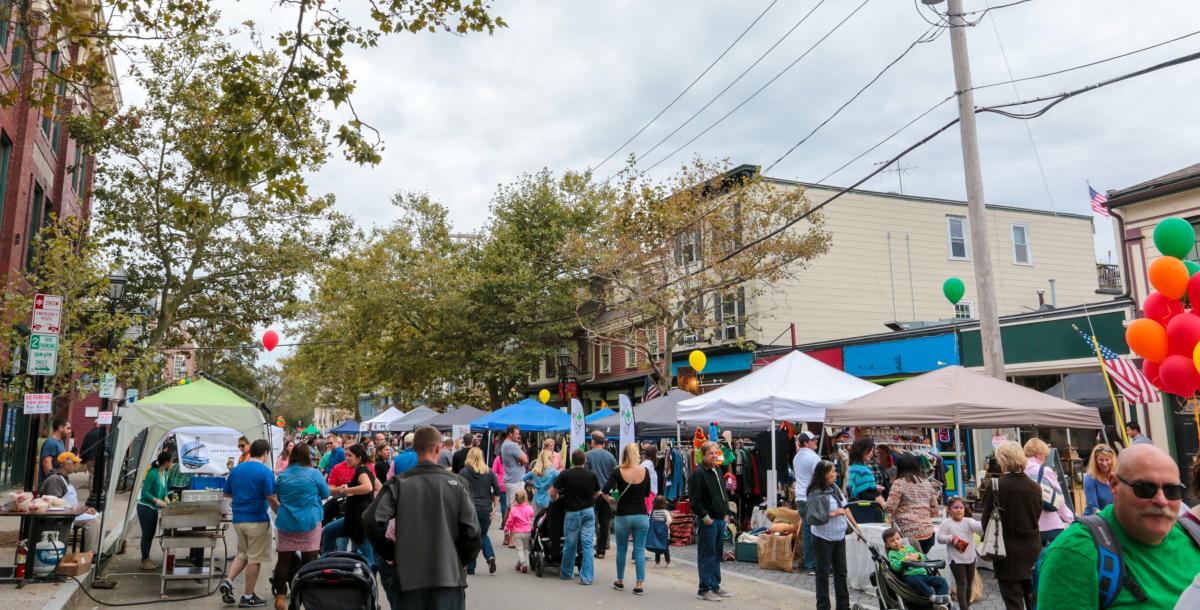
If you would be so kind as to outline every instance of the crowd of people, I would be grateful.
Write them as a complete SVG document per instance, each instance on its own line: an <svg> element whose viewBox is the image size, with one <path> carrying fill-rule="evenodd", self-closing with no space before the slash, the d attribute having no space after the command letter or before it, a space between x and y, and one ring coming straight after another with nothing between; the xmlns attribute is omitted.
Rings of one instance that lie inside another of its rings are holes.
<svg viewBox="0 0 1200 610"><path fill-rule="evenodd" d="M269 604L256 591L262 564L276 562L269 578L276 608L285 608L291 580L304 564L334 550L352 550L365 557L393 608L464 608L466 582L484 563L489 574L498 571L496 550L488 533L494 526L503 530L503 545L514 550L514 571L529 572L538 515L553 505L561 509L562 557L557 576L586 586L594 584L596 561L606 560L610 539L615 541L613 589L642 596L647 590L647 552L670 565L670 513L666 499L657 495L656 448L630 442L616 456L603 432L592 433L588 450L559 451L554 438L535 445L511 425L492 448L470 433L455 441L426 426L397 439L383 432L351 443L334 436L285 442L285 452L272 460L268 441L240 439L242 454L226 480L238 550L219 589L224 602L250 608ZM1176 462L1152 444L1136 442L1118 453L1108 444L1095 445L1082 483L1086 502L1077 515L1063 499L1064 492L1048 458L1051 449L1039 438L997 445L980 490L981 519L972 518L970 502L958 496L945 501L928 465L909 453L896 455L890 473L879 467L871 438L860 438L825 458L817 453L818 437L801 431L792 467L801 565L816 577L817 608L849 610L846 540L852 525L887 515L889 526L879 541L889 564L912 591L934 604L946 604L951 586L942 575L911 564L925 560L935 544L944 545L959 609L969 609L984 538L996 531L1005 551L989 557L1005 609L1060 608L1200 608L1200 507L1187 508ZM718 603L733 595L721 582L727 520L733 517L719 443L706 442L688 481L688 501L694 524L699 599ZM149 556L159 508L180 485L177 459L169 446L154 461L141 486L135 511L142 529L142 568L158 569ZM50 460L45 484L61 495L80 458L64 450ZM1111 555L1120 558L1115 572L1086 568ZM1192 466L1190 488L1200 490L1200 466ZM232 582L243 574L244 586L239 597ZM396 540L423 552L400 552Z"/></svg>

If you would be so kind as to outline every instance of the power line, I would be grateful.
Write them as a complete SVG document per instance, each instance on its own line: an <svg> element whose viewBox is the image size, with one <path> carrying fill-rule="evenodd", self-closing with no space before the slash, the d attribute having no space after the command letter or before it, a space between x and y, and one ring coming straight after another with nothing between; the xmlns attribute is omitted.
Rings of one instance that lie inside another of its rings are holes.
<svg viewBox="0 0 1200 610"><path fill-rule="evenodd" d="M736 106L692 138L640 172L642 175L650 171L696 141L739 110L782 76L814 50L839 29L872 0L864 0L858 6L791 63L769 80L753 93Z"/></svg>
<svg viewBox="0 0 1200 610"><path fill-rule="evenodd" d="M935 110L954 98L954 95L950 95L935 104L869 148L841 166L821 178L817 183L823 183L830 178L864 157L892 139L906 129L930 114Z"/></svg>
<svg viewBox="0 0 1200 610"><path fill-rule="evenodd" d="M644 158L676 134L707 109L728 91L773 51L798 28L809 19L812 14L823 5L826 0L821 0L811 9L748 67L744 70L723 89L666 136L658 141L649 149L639 155L635 159L635 163ZM612 180L613 175L604 181Z"/></svg>
<svg viewBox="0 0 1200 610"><path fill-rule="evenodd" d="M1200 59L1200 51L1164 62L1139 70L1060 94L975 109L976 114L988 112L1011 118L1027 120L1042 116L1059 103L1076 96L1133 78ZM959 122L956 118L902 151L850 186L843 188L802 214L774 230L735 249L716 262L722 263L759 244L776 236L877 175L892 164L931 140ZM1047 101L1050 102L1038 110L1030 113L1014 113L1001 109Z"/></svg>
<svg viewBox="0 0 1200 610"><path fill-rule="evenodd" d="M935 26L924 33L911 43L896 57L892 60L879 72L829 116L766 168L762 170L763 174L767 173L812 137L873 85L887 72L904 58L910 52L919 45L936 40L944 30Z"/></svg>
<svg viewBox="0 0 1200 610"><path fill-rule="evenodd" d="M681 92L677 96L636 132L601 161L593 170L597 170L604 165L639 136L669 110L702 79L708 74L711 69L727 55L732 48L738 44L742 39L766 14L779 0L774 0L735 38L715 60L711 63Z"/></svg>

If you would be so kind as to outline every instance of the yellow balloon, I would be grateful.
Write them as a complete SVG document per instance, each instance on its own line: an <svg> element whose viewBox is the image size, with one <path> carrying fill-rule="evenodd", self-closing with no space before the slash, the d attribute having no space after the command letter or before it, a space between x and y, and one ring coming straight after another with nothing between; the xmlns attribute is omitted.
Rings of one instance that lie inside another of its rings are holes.
<svg viewBox="0 0 1200 610"><path fill-rule="evenodd" d="M1200 342L1195 347L1193 351L1193 363L1199 373L1200 371Z"/></svg>
<svg viewBox="0 0 1200 610"><path fill-rule="evenodd" d="M702 372L705 367L707 362L706 356L701 350L694 350L689 354L688 361L692 368L698 372Z"/></svg>
<svg viewBox="0 0 1200 610"><path fill-rule="evenodd" d="M540 402L544 404L548 402L550 398L550 392L546 389L541 389L538 395Z"/></svg>

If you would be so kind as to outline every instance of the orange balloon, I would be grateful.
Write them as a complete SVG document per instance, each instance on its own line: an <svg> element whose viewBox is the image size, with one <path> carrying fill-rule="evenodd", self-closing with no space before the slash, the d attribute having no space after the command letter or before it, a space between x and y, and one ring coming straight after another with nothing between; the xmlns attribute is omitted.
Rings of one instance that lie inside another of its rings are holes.
<svg viewBox="0 0 1200 610"><path fill-rule="evenodd" d="M1149 280L1156 290L1169 299L1178 300L1186 293L1189 276L1187 268L1181 260L1173 257L1164 256L1155 260L1150 266L1148 272Z"/></svg>
<svg viewBox="0 0 1200 610"><path fill-rule="evenodd" d="M1133 321L1126 330L1126 341L1130 348L1139 355L1149 361L1157 363L1162 361L1168 354L1168 344L1166 331L1162 325L1153 320L1143 318Z"/></svg>

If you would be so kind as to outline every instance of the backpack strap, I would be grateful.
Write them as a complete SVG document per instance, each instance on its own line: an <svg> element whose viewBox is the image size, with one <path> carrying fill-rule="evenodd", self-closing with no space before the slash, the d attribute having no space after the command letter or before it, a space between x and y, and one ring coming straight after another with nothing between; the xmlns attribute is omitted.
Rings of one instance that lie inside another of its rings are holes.
<svg viewBox="0 0 1200 610"><path fill-rule="evenodd" d="M1080 518L1079 522L1090 531L1097 550L1097 565L1100 608L1106 608L1113 603L1122 586L1128 589L1140 604L1146 602L1149 598L1138 583L1130 576L1123 563L1123 556L1120 544L1107 522L1098 515L1088 515Z"/></svg>
<svg viewBox="0 0 1200 610"><path fill-rule="evenodd" d="M1200 549L1200 523L1185 517L1178 520L1179 524L1183 527L1184 531L1190 536L1194 544Z"/></svg>

